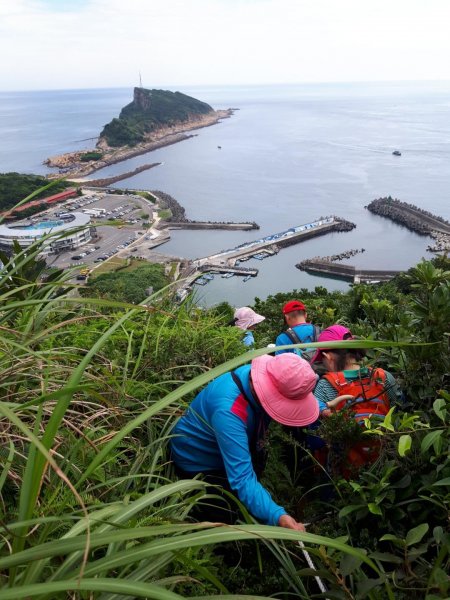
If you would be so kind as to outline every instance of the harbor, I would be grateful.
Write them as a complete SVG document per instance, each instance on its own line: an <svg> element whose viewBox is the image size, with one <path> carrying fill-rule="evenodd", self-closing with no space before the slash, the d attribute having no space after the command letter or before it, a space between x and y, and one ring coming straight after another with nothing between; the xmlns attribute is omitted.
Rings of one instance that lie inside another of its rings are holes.
<svg viewBox="0 0 450 600"><path fill-rule="evenodd" d="M240 275L244 283L258 275L258 269L245 267L241 263L253 259L261 261L278 253L280 249L319 236L332 232L344 232L354 230L355 224L335 216L320 217L315 221L290 228L281 232L269 235L259 239L241 244L237 247L226 249L216 254L192 261L184 276L183 280L177 290L178 298L184 298L193 285L203 286L214 279L214 274L220 274L225 279Z"/></svg>
<svg viewBox="0 0 450 600"><path fill-rule="evenodd" d="M227 249L213 255L193 261L194 265L200 267L207 264L213 266L233 266L240 262L248 260L256 255L261 259L264 254L272 255L278 252L281 248L296 244L306 240L332 232L341 232L350 231L356 227L355 224L335 216L329 216L327 217L322 217L315 221L290 228L281 232L269 235L254 241L244 243L234 248Z"/></svg>

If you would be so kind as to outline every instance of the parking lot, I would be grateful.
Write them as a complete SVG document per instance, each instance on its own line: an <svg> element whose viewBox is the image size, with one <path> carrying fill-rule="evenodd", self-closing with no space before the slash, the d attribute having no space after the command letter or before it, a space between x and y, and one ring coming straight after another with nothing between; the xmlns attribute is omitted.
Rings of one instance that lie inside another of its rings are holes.
<svg viewBox="0 0 450 600"><path fill-rule="evenodd" d="M71 200L63 205L59 205L46 212L45 217L50 218L61 212L79 212L90 213L92 226L96 227L98 237L90 242L73 250L54 256L49 256L48 265L64 268L81 265L93 266L126 249L137 240L147 241L149 237L143 227L144 222L152 221L153 216L151 206L146 200L134 195L122 195L108 194L96 191L84 190L84 195ZM112 224L116 221L117 225Z"/></svg>

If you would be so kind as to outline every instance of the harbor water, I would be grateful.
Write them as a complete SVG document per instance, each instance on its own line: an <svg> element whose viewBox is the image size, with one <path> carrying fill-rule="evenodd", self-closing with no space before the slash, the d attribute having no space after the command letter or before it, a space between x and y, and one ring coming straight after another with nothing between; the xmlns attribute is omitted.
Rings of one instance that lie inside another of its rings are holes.
<svg viewBox="0 0 450 600"><path fill-rule="evenodd" d="M394 84L336 84L285 86L184 88L180 90L209 103L215 108L238 107L233 116L217 125L199 130L188 140L98 171L92 178L113 176L149 162L162 162L160 166L118 183L116 187L162 190L174 196L185 208L189 219L229 221L257 221L261 231L174 231L170 242L160 247L158 251L178 256L197 258L333 214L356 223L357 228L348 233L333 233L281 250L278 255L262 260L249 260L244 266L259 268L259 276L244 283L242 277L222 278L217 276L196 292L207 305L226 299L236 306L251 303L255 295L263 298L272 293L321 285L330 289L347 289L348 283L310 275L296 269L295 264L307 258L335 254L351 248L363 248L367 251L347 261L361 268L406 269L427 255L426 248L430 241L369 212L363 207L375 198L390 195L449 219L448 192L450 188L450 82ZM92 147L101 128L132 99L132 89L0 93L0 171L48 173L42 161L49 156L73 150ZM391 155L398 148L402 156Z"/></svg>

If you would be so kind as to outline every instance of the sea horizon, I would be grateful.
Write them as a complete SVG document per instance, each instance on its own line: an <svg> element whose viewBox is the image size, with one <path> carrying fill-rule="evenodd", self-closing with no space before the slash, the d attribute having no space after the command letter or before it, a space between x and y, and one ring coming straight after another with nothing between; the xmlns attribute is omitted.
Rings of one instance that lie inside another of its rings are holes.
<svg viewBox="0 0 450 600"><path fill-rule="evenodd" d="M145 89L157 89L168 88L166 89L181 88L191 89L198 88L235 88L276 87L299 87L303 86L307 87L316 86L345 86L392 85L396 85L400 86L424 84L450 84L450 78L448 79L432 79L378 80L316 81L266 83L262 82L258 83L209 84L205 82L203 83L178 84L172 83L163 84L141 85ZM141 86L131 84L129 85L97 86L93 87L50 88L20 89L0 89L0 94L16 93L65 92L78 91L82 92L87 91L95 91L118 90L133 89Z"/></svg>

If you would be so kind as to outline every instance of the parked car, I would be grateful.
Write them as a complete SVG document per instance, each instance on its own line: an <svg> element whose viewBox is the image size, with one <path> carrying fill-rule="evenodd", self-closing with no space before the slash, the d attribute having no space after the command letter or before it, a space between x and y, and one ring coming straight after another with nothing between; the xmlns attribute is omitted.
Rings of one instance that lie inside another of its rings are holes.
<svg viewBox="0 0 450 600"><path fill-rule="evenodd" d="M71 259L72 260L81 260L82 258L82 256L80 255L74 255L76 256L72 256Z"/></svg>

